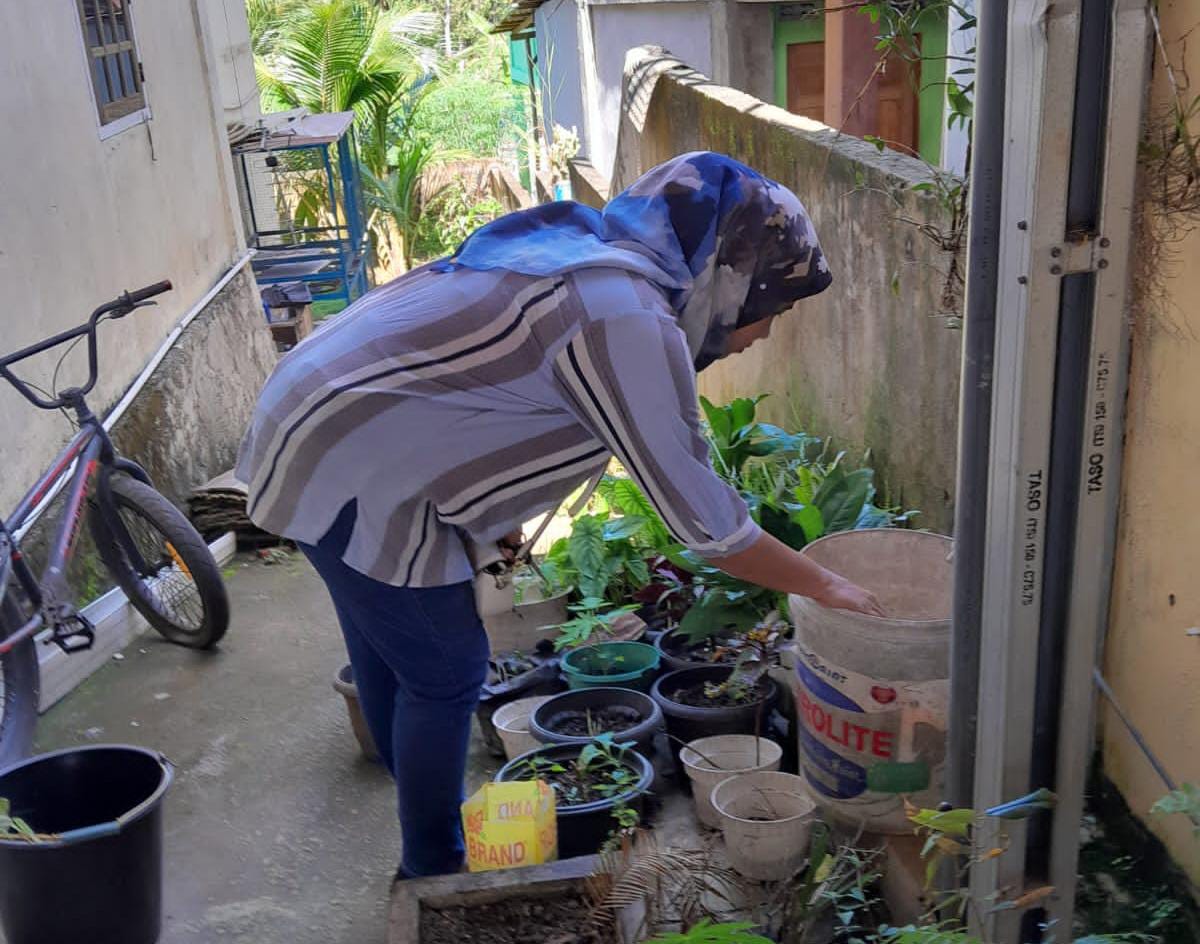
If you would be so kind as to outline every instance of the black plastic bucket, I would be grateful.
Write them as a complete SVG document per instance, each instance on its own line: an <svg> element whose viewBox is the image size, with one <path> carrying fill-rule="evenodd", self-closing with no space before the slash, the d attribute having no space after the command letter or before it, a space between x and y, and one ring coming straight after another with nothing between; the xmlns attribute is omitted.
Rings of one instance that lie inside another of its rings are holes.
<svg viewBox="0 0 1200 944"><path fill-rule="evenodd" d="M154 944L160 936L162 908L162 799L172 779L172 766L157 752L125 745L97 745L40 755L0 771L0 796L10 800L12 816L23 818L36 832L55 837L37 843L0 839L0 923L9 944Z"/></svg>

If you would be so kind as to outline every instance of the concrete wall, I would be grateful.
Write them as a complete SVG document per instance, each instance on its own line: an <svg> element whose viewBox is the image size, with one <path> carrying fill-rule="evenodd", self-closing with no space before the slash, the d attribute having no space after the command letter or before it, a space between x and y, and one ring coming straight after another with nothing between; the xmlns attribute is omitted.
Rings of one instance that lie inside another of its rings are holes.
<svg viewBox="0 0 1200 944"><path fill-rule="evenodd" d="M535 11L535 25L538 42L538 68L541 78L543 121L548 141L553 135L553 126L557 124L567 129L577 128L580 138L582 155L587 153L588 117L585 113L585 93L583 63L583 38L580 33L580 20L583 15L574 0L550 0Z"/></svg>
<svg viewBox="0 0 1200 944"><path fill-rule="evenodd" d="M192 488L230 469L236 460L237 449L251 417L260 388L276 364L278 355L263 316L253 275L247 264L205 307L185 329L113 430L114 441L122 452L138 460L150 473L159 491L182 506Z"/></svg>
<svg viewBox="0 0 1200 944"><path fill-rule="evenodd" d="M182 315L206 293L242 252L244 242L233 197L232 168L225 142L223 109L209 54L205 9L185 0L135 5L134 25L146 76L146 95L153 118L110 136L100 129L74 3L0 4L0 117L6 144L0 155L0 282L6 291L0 347L8 351L84 321L93 307L127 289L169 277L177 287L159 305L103 328L99 353L103 376L92 398L94 408L110 406L135 378ZM37 413L5 385L0 391L0 430L6 436L0 450L0 514L8 512L70 432L67 422L56 414ZM57 356L47 356L24 366L23 375L48 388ZM59 382L62 387L80 377L82 348L66 360Z"/></svg>
<svg viewBox="0 0 1200 944"><path fill-rule="evenodd" d="M626 55L631 48L647 44L660 45L701 72L711 74L713 69L711 12L708 0L676 0L663 3L605 3L589 7L596 61L594 94L596 121L589 131L589 160L603 177L609 177L613 167L621 102L622 78Z"/></svg>
<svg viewBox="0 0 1200 944"><path fill-rule="evenodd" d="M622 120L614 194L645 169L688 150L709 149L730 154L794 189L810 212L835 277L832 287L781 319L770 340L701 374L701 391L717 399L763 392L772 394L763 407L775 419L797 423L857 454L869 445L887 501L922 510L921 525L946 532L952 527L952 492L955 474L960 335L937 316L947 260L911 226L892 219L897 214L935 225L948 225L938 204L920 193L900 193L897 208L882 191L924 178L922 163L836 134L832 130L735 91L715 85L682 64L651 50L630 53L628 99L634 107Z"/></svg>
<svg viewBox="0 0 1200 944"><path fill-rule="evenodd" d="M1200 455L1200 268L1190 263L1200 257L1200 232L1194 231L1169 251L1169 263L1147 277L1156 290L1165 290L1164 304L1143 301L1135 310L1124 463L1122 505L1105 670L1119 700L1176 781L1200 784L1200 636L1189 636L1186 631L1200 625L1200 592L1195 579L1200 570L1200 516L1194 512L1193 498ZM1148 810L1166 790L1116 717L1106 708L1101 712L1104 734L1104 766L1133 809L1161 838L1195 883L1200 884L1200 844L1185 816L1149 817ZM1164 37L1175 68L1195 75L1200 69L1200 47L1180 41L1200 17L1200 1L1179 0L1160 6ZM1161 115L1168 101L1160 61L1151 96L1151 113Z"/></svg>

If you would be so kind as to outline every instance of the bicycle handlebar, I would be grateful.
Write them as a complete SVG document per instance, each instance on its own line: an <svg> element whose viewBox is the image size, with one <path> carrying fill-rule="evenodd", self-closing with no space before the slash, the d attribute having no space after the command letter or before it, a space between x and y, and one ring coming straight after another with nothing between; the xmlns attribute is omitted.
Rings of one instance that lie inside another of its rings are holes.
<svg viewBox="0 0 1200 944"><path fill-rule="evenodd" d="M67 397L58 397L52 400L39 396L23 381L10 371L10 366L35 355L82 336L87 336L89 372L87 382L81 387L66 391L77 397L85 395L92 390L98 379L96 332L98 324L107 314L116 319L123 317L138 307L150 304L149 299L171 290L173 286L168 279L132 291L128 291L96 308L86 323L0 358L0 376L9 382L30 402L41 409L52 410L67 406Z"/></svg>

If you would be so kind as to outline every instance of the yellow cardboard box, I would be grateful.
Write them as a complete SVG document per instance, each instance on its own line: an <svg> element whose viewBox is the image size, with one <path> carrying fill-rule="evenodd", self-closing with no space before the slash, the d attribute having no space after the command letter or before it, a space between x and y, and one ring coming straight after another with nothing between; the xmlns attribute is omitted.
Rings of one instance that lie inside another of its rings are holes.
<svg viewBox="0 0 1200 944"><path fill-rule="evenodd" d="M486 784L462 805L462 812L469 870L476 872L540 864L557 859L556 807L553 790L546 782L538 780Z"/></svg>

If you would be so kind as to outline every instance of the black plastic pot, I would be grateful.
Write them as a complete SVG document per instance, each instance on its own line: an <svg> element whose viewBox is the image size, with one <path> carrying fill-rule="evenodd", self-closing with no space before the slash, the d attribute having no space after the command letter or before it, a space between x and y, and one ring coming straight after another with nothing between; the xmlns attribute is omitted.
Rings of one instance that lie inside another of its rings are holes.
<svg viewBox="0 0 1200 944"><path fill-rule="evenodd" d="M0 840L0 923L9 944L152 944L160 935L162 892L162 799L172 779L172 766L156 752L125 745L97 745L43 754L0 771L0 794L11 802L11 815L25 819L35 831L56 836L43 842Z"/></svg>
<svg viewBox="0 0 1200 944"><path fill-rule="evenodd" d="M476 716L486 745L493 756L506 757L504 748L492 721L492 717L497 709L504 705L521 698L555 694L564 690L566 686L559 673L559 655L538 652L526 656L537 666L528 672L501 682L487 683L483 686L476 712Z"/></svg>
<svg viewBox="0 0 1200 944"><path fill-rule="evenodd" d="M639 815L644 812L646 795L653 781L654 771L649 761L636 751L630 751L624 756L629 764L638 770L638 782L627 792L615 797L570 807L559 802L556 811L559 860L597 853L618 825L613 812L618 803L638 811ZM526 779L520 765L527 759L537 754L559 763L569 763L578 756L584 745L578 744L557 744L546 746L522 755L506 764L495 776L495 783Z"/></svg>
<svg viewBox="0 0 1200 944"><path fill-rule="evenodd" d="M694 653L688 643L673 630L662 633L654 642L661 655L661 661L668 671L676 671L699 666L709 666L720 663L712 663Z"/></svg>
<svg viewBox="0 0 1200 944"><path fill-rule="evenodd" d="M567 714L580 714L613 706L619 706L631 709L641 717L641 722L633 727L613 735L618 743L633 741L640 752L649 757L654 750L654 735L663 725L662 711L654 700L642 692L614 687L598 687L569 691L553 697L535 710L530 719L530 733L544 744L585 744L592 738L563 735L553 730L553 720Z"/></svg>
<svg viewBox="0 0 1200 944"><path fill-rule="evenodd" d="M678 767L679 742L687 742L703 737L727 734L766 734L768 730L768 719L779 698L779 690L776 681L768 678L770 685L766 698L751 704L728 707L700 707L682 704L669 697L674 693L702 682L720 683L726 680L733 671L733 666L705 665L670 672L657 680L650 693L663 712L668 734L675 740L671 740L671 753Z"/></svg>

